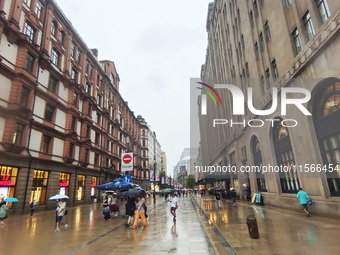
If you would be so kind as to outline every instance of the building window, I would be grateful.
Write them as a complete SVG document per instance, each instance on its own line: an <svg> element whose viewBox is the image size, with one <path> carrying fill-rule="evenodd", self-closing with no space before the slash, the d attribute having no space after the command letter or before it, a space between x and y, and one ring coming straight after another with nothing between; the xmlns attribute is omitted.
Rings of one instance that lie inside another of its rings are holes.
<svg viewBox="0 0 340 255"><path fill-rule="evenodd" d="M76 131L77 118L74 116L72 116L71 129L74 131Z"/></svg>
<svg viewBox="0 0 340 255"><path fill-rule="evenodd" d="M77 187L76 200L84 200L85 196L85 189L86 177L83 175L78 175L78 183Z"/></svg>
<svg viewBox="0 0 340 255"><path fill-rule="evenodd" d="M76 47L74 43L72 41L71 48L71 57L74 58L75 57L75 53Z"/></svg>
<svg viewBox="0 0 340 255"><path fill-rule="evenodd" d="M265 48L265 45L263 35L264 34L260 33L259 38L261 50L261 52L263 52Z"/></svg>
<svg viewBox="0 0 340 255"><path fill-rule="evenodd" d="M63 31L61 31L59 36L59 40L60 44L64 45L62 44L64 44L65 36L65 32Z"/></svg>
<svg viewBox="0 0 340 255"><path fill-rule="evenodd" d="M51 30L51 35L52 33L55 37L56 35L58 26L56 21L52 21Z"/></svg>
<svg viewBox="0 0 340 255"><path fill-rule="evenodd" d="M77 83L78 72L73 68L72 67L71 74L71 79L75 80Z"/></svg>
<svg viewBox="0 0 340 255"><path fill-rule="evenodd" d="M267 20L264 25L264 31L267 43L271 41L271 37L269 25Z"/></svg>
<svg viewBox="0 0 340 255"><path fill-rule="evenodd" d="M95 166L99 166L99 154L95 153L94 160L94 164Z"/></svg>
<svg viewBox="0 0 340 255"><path fill-rule="evenodd" d="M101 107L102 101L102 96L101 95L97 95L97 103L99 107Z"/></svg>
<svg viewBox="0 0 340 255"><path fill-rule="evenodd" d="M70 143L69 150L69 155L67 155L71 158L75 157L74 156L74 152L75 144L74 143Z"/></svg>
<svg viewBox="0 0 340 255"><path fill-rule="evenodd" d="M42 4L39 0L38 2L37 0L36 5L35 13L40 20L42 12L43 6Z"/></svg>
<svg viewBox="0 0 340 255"><path fill-rule="evenodd" d="M311 17L309 12L307 12L303 18L304 25L306 30L307 34L308 41L312 39L314 37L315 33L312 22Z"/></svg>
<svg viewBox="0 0 340 255"><path fill-rule="evenodd" d="M52 138L52 137L44 135L42 137L40 152L42 153L46 153L46 154L50 152L50 146Z"/></svg>
<svg viewBox="0 0 340 255"><path fill-rule="evenodd" d="M75 91L73 94L73 104L74 106L78 106L78 95Z"/></svg>
<svg viewBox="0 0 340 255"><path fill-rule="evenodd" d="M55 107L51 105L47 104L45 114L45 120L49 122L52 122L53 120L55 109Z"/></svg>
<svg viewBox="0 0 340 255"><path fill-rule="evenodd" d="M290 8L288 7L292 4L292 0L284 0L286 8Z"/></svg>
<svg viewBox="0 0 340 255"><path fill-rule="evenodd" d="M21 94L21 98L20 102L22 106L27 107L28 107L29 95L31 90L25 86L22 86Z"/></svg>
<svg viewBox="0 0 340 255"><path fill-rule="evenodd" d="M320 15L322 22L323 23L329 18L331 14L330 13L328 5L326 0L316 0L316 2Z"/></svg>
<svg viewBox="0 0 340 255"><path fill-rule="evenodd" d="M250 77L249 72L249 67L247 62L245 65L245 74L248 79Z"/></svg>
<svg viewBox="0 0 340 255"><path fill-rule="evenodd" d="M23 124L19 123L17 123L16 130L15 128L13 139L13 143L19 145L23 144L22 143L22 140L25 126Z"/></svg>
<svg viewBox="0 0 340 255"><path fill-rule="evenodd" d="M36 31L32 25L28 22L25 22L24 26L24 30L23 33L28 36L28 40L31 44L32 43L34 42L34 38L35 32Z"/></svg>
<svg viewBox="0 0 340 255"><path fill-rule="evenodd" d="M90 66L88 61L86 61L85 70L86 74L90 73L89 72L89 66Z"/></svg>
<svg viewBox="0 0 340 255"><path fill-rule="evenodd" d="M252 11L250 11L249 16L250 22L252 29L254 26L254 19Z"/></svg>
<svg viewBox="0 0 340 255"><path fill-rule="evenodd" d="M96 122L99 126L100 125L101 117L101 116L97 111L96 118Z"/></svg>
<svg viewBox="0 0 340 255"><path fill-rule="evenodd" d="M334 169L338 168L340 171L340 121L339 123L340 115L340 80L328 80L318 89L317 94L318 96L313 104L313 120L318 139L319 146L324 166L328 167L326 174L329 189L331 196L340 196L340 173Z"/></svg>
<svg viewBox="0 0 340 255"><path fill-rule="evenodd" d="M295 164L289 133L287 128L281 125L282 119L276 119L281 121L275 121L273 133L274 148L276 156L277 165L281 167L281 166L287 168L279 172L280 181L281 187L283 193L296 193L299 189L300 185L298 176L296 171L294 171L293 167ZM284 170L288 169L287 171Z"/></svg>
<svg viewBox="0 0 340 255"><path fill-rule="evenodd" d="M80 63L81 57L81 52L79 49L77 52L77 58L76 58L78 63Z"/></svg>
<svg viewBox="0 0 340 255"><path fill-rule="evenodd" d="M254 46L255 54L257 61L259 58L259 51L257 41Z"/></svg>
<svg viewBox="0 0 340 255"><path fill-rule="evenodd" d="M296 52L298 53L302 50L301 43L298 30L297 29L296 27L292 33L292 35L293 39Z"/></svg>
<svg viewBox="0 0 340 255"><path fill-rule="evenodd" d="M31 5L31 0L24 0L24 2L29 8Z"/></svg>
<svg viewBox="0 0 340 255"><path fill-rule="evenodd" d="M39 205L44 205L46 201L47 186L48 182L49 172L47 171L38 170L34 170L33 177L33 182L31 191L30 200L31 201L35 200Z"/></svg>
<svg viewBox="0 0 340 255"><path fill-rule="evenodd" d="M29 72L33 73L34 68L34 64L35 58L32 54L28 52L26 58L25 69Z"/></svg>
<svg viewBox="0 0 340 255"><path fill-rule="evenodd" d="M272 62L272 68L274 76L274 78L277 78L275 79L279 78L279 74L278 69L276 63L276 62L275 58Z"/></svg>
<svg viewBox="0 0 340 255"><path fill-rule="evenodd" d="M60 54L57 50L53 48L52 50L51 57L51 61L54 65L58 67L59 62Z"/></svg>
<svg viewBox="0 0 340 255"><path fill-rule="evenodd" d="M241 36L241 40L242 48L245 49L245 45L243 33Z"/></svg>
<svg viewBox="0 0 340 255"><path fill-rule="evenodd" d="M111 84L115 85L114 78L113 74L111 72L110 75L110 80Z"/></svg>
<svg viewBox="0 0 340 255"><path fill-rule="evenodd" d="M85 93L87 93L87 94L91 95L91 85L88 83L86 83L85 86Z"/></svg>
<svg viewBox="0 0 340 255"><path fill-rule="evenodd" d="M96 145L100 145L100 134L96 132L95 135L95 143Z"/></svg>
<svg viewBox="0 0 340 255"><path fill-rule="evenodd" d="M48 87L48 89L54 93L56 93L58 85L58 83L59 81L55 78L52 76L50 76Z"/></svg>
<svg viewBox="0 0 340 255"><path fill-rule="evenodd" d="M257 17L259 15L258 8L256 0L253 2L255 16Z"/></svg>
<svg viewBox="0 0 340 255"><path fill-rule="evenodd" d="M253 137L252 140L252 149L253 155L254 165L260 167L263 163L262 158L262 154L260 144L257 137ZM261 167L261 172L256 172L256 178L258 191L262 192L266 192L267 191L266 184L265 176Z"/></svg>

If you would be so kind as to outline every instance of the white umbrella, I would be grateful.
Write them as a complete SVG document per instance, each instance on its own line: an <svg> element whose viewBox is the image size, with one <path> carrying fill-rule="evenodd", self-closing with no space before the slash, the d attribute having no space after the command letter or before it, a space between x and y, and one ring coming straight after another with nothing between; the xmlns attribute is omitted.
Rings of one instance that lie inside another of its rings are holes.
<svg viewBox="0 0 340 255"><path fill-rule="evenodd" d="M66 195L65 195L57 194L59 195L55 195L49 198L49 200L53 200L64 199L68 199L70 198Z"/></svg>

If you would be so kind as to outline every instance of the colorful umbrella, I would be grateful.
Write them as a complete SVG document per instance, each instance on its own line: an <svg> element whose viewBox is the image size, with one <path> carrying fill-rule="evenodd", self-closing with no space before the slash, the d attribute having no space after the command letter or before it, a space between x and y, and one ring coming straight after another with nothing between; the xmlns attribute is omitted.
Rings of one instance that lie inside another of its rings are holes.
<svg viewBox="0 0 340 255"><path fill-rule="evenodd" d="M18 199L13 197L9 198L4 199L5 202L18 202Z"/></svg>

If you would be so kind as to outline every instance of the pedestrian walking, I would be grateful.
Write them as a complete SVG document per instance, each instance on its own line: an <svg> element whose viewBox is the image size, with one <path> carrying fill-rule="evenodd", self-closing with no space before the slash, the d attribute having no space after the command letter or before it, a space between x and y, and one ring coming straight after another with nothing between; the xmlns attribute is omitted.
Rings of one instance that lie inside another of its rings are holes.
<svg viewBox="0 0 340 255"><path fill-rule="evenodd" d="M178 202L177 198L175 194L172 194L172 196L170 200L169 201L171 202L170 207L170 212L173 216L173 221L176 222L176 211L178 207Z"/></svg>
<svg viewBox="0 0 340 255"><path fill-rule="evenodd" d="M66 203L66 199L61 199L58 205L57 212L57 225L55 231L60 231L61 226L64 226L64 229L67 230L68 228L68 224L65 223L65 215L67 214Z"/></svg>
<svg viewBox="0 0 340 255"><path fill-rule="evenodd" d="M297 198L299 201L301 207L305 213L305 216L308 217L310 216L310 214L308 210L308 200L309 196L308 195L303 189L303 187L302 189L300 186L299 191L297 194Z"/></svg>
<svg viewBox="0 0 340 255"><path fill-rule="evenodd" d="M134 223L132 226L129 226L134 229L136 229L138 225L138 220L141 219L142 223L142 228L146 227L147 225L145 217L145 213L143 205L144 203L141 196L138 196L137 199L137 201L135 213L134 218L135 216Z"/></svg>
<svg viewBox="0 0 340 255"><path fill-rule="evenodd" d="M109 220L111 216L110 214L110 210L108 202L108 198L105 196L103 196L103 203L102 201L103 210L104 220Z"/></svg>
<svg viewBox="0 0 340 255"><path fill-rule="evenodd" d="M134 212L136 208L134 207L136 206L135 202L135 198L131 196L128 196L126 200L126 215L128 216L128 220L126 224L126 226L130 226L131 221L133 223Z"/></svg>
<svg viewBox="0 0 340 255"><path fill-rule="evenodd" d="M0 224L2 225L5 223L3 222L7 217L7 212L9 209L9 208L6 204L6 202L1 202L0 205Z"/></svg>
<svg viewBox="0 0 340 255"><path fill-rule="evenodd" d="M220 191L216 191L215 198L216 204L218 209L221 209L221 196L219 192Z"/></svg>
<svg viewBox="0 0 340 255"><path fill-rule="evenodd" d="M37 204L35 200L34 200L29 204L30 212L30 216L34 216L33 215L35 208L35 207Z"/></svg>
<svg viewBox="0 0 340 255"><path fill-rule="evenodd" d="M231 188L231 193L230 193L234 207L238 206L237 205L236 203L237 199L237 194L235 188Z"/></svg>

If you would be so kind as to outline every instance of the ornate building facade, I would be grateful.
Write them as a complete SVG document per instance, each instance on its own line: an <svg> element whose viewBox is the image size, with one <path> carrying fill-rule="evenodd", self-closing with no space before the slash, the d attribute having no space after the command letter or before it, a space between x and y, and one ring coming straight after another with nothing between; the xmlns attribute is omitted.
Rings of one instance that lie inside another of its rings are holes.
<svg viewBox="0 0 340 255"><path fill-rule="evenodd" d="M339 1L321 0L305 0L301 1L283 0L270 1L262 0L232 1L216 0L209 7L207 20L208 44L206 59L201 71L201 80L208 84L233 84L242 90L245 95L248 87L253 87L252 101L255 109L270 109L273 99L273 88L277 88L280 97L284 88L300 87L311 91L311 99L303 106L313 115L307 116L294 106L288 106L286 114L282 114L279 107L269 115L259 116L246 109L244 116L233 116L232 111L233 105L232 94L224 89L218 90L224 103L222 107L207 100L207 115L200 115L201 144L199 161L201 165L221 166L226 165L235 166L238 170L243 166L285 166L292 170L286 172L268 173L264 172L234 173L223 176L225 180L213 184L226 188L235 187L242 198L244 187L250 187L252 192L262 192L266 204L293 209L297 209L296 193L301 186L315 201L314 212L326 215L339 216L340 208L340 171L333 170L340 167L340 75L338 54L340 53L340 5ZM219 125L212 127L212 119L226 119L241 123L257 118L253 125ZM283 119L293 119L299 123L296 127L281 124ZM275 119L272 125L267 123L262 128L254 127L262 122L266 123L266 119ZM324 170L312 172L311 164ZM300 166L307 169L300 171ZM279 97L278 104L282 103Z"/></svg>
<svg viewBox="0 0 340 255"><path fill-rule="evenodd" d="M14 0L6 1L0 0L0 85L1 89L0 102L0 193L9 197L16 196L20 201L12 205L14 210L27 209L29 202L35 199L41 209L54 207L55 203L47 198L58 193L69 195L72 205L89 202L97 195L96 186L126 174L121 171L121 154L128 151L134 153L134 171L129 173L133 178L133 182L142 185L148 183L149 169L140 164L143 159L141 140L143 136L141 129L142 125L119 93L120 79L113 61L98 61L98 51L94 49L90 50L59 7L51 0Z"/></svg>

